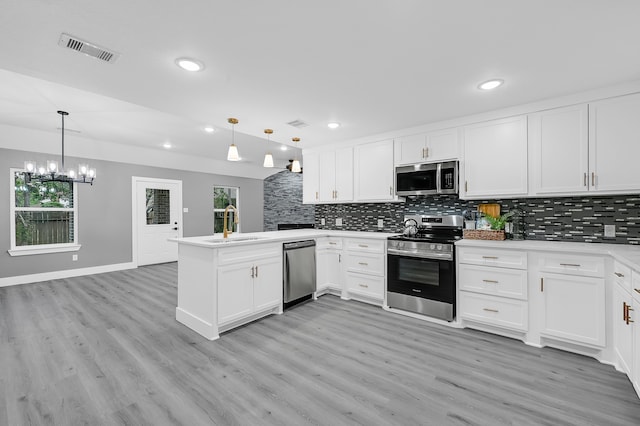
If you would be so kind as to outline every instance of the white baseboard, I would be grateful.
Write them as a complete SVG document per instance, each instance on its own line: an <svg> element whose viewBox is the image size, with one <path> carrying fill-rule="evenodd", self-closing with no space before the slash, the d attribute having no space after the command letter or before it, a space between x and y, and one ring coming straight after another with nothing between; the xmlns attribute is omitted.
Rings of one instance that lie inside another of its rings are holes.
<svg viewBox="0 0 640 426"><path fill-rule="evenodd" d="M101 273L118 271L122 270L133 269L138 266L132 262L127 263L113 264L77 269L65 270L42 273L0 278L0 287L39 282L51 280L75 277Z"/></svg>

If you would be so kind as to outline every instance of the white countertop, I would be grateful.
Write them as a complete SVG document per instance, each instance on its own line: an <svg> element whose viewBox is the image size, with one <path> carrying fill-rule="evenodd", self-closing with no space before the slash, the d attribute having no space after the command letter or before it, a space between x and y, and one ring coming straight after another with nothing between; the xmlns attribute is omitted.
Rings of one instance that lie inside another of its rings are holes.
<svg viewBox="0 0 640 426"><path fill-rule="evenodd" d="M640 245L614 244L588 243L530 240L509 240L499 241L483 240L463 239L456 242L456 247L489 247L503 249L546 251L547 252L564 252L580 254L608 255L630 267L636 269L640 269Z"/></svg>
<svg viewBox="0 0 640 426"><path fill-rule="evenodd" d="M202 236L178 238L173 238L169 240L182 244L211 248L223 248L225 247L275 242L296 241L306 239L311 239L330 236L352 238L386 239L390 236L397 235L399 233L375 232L345 231L333 230L311 229L297 229L289 230L248 233L233 233L224 241L222 234Z"/></svg>

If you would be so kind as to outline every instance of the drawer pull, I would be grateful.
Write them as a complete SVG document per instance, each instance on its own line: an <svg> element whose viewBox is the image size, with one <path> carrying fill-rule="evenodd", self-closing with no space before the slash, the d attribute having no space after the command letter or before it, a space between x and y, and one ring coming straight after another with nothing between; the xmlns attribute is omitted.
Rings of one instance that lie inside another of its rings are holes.
<svg viewBox="0 0 640 426"><path fill-rule="evenodd" d="M640 289L636 288L634 288L634 292L635 291L640 294Z"/></svg>
<svg viewBox="0 0 640 426"><path fill-rule="evenodd" d="M482 256L483 259L498 259L498 257L496 256Z"/></svg>
<svg viewBox="0 0 640 426"><path fill-rule="evenodd" d="M545 279L541 278L540 281L540 291L543 292L544 290L544 282L543 280Z"/></svg>
<svg viewBox="0 0 640 426"><path fill-rule="evenodd" d="M359 286L364 288L368 288L368 285L364 284L359 284Z"/></svg>
<svg viewBox="0 0 640 426"><path fill-rule="evenodd" d="M581 266L580 264L564 263L560 263L560 266L578 267L582 267Z"/></svg>
<svg viewBox="0 0 640 426"><path fill-rule="evenodd" d="M499 311L500 310L488 308L483 308L484 311L498 313Z"/></svg>
<svg viewBox="0 0 640 426"><path fill-rule="evenodd" d="M358 247L364 248L368 248L369 246L365 244L359 244Z"/></svg>
<svg viewBox="0 0 640 426"><path fill-rule="evenodd" d="M616 276L621 278L624 277L624 274L618 272L614 272L614 273Z"/></svg>
<svg viewBox="0 0 640 426"><path fill-rule="evenodd" d="M329 242L330 245L337 245L337 243L335 242Z"/></svg>
<svg viewBox="0 0 640 426"><path fill-rule="evenodd" d="M423 291L419 289L412 289L413 292L420 293Z"/></svg>
<svg viewBox="0 0 640 426"><path fill-rule="evenodd" d="M482 281L486 283L492 283L496 284L499 282L496 280L491 280L483 279Z"/></svg>
<svg viewBox="0 0 640 426"><path fill-rule="evenodd" d="M627 322L628 318L627 304L623 300L623 321L626 322Z"/></svg>
<svg viewBox="0 0 640 426"><path fill-rule="evenodd" d="M359 265L368 266L368 263L364 262L359 262Z"/></svg>

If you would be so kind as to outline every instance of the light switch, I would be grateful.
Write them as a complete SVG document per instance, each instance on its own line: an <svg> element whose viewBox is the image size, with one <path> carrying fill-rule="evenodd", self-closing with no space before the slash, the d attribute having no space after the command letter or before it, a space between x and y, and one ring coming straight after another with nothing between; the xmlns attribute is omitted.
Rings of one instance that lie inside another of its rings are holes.
<svg viewBox="0 0 640 426"><path fill-rule="evenodd" d="M183 213L188 213L189 209L185 207L184 209L183 207Z"/></svg>
<svg viewBox="0 0 640 426"><path fill-rule="evenodd" d="M384 226L384 220L382 219L378 219L377 223L377 227L379 228L383 228Z"/></svg>
<svg viewBox="0 0 640 426"><path fill-rule="evenodd" d="M615 225L604 225L604 236L607 237L614 237L616 236Z"/></svg>

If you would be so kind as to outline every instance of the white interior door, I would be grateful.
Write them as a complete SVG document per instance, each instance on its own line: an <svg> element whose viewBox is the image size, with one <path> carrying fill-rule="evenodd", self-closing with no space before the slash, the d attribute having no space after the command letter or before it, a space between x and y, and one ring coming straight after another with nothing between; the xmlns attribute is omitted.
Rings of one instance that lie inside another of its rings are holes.
<svg viewBox="0 0 640 426"><path fill-rule="evenodd" d="M134 177L135 202L134 207L134 249L137 255L137 265L145 265L176 261L178 257L177 243L168 241L168 238L182 237L182 182L166 180Z"/></svg>

